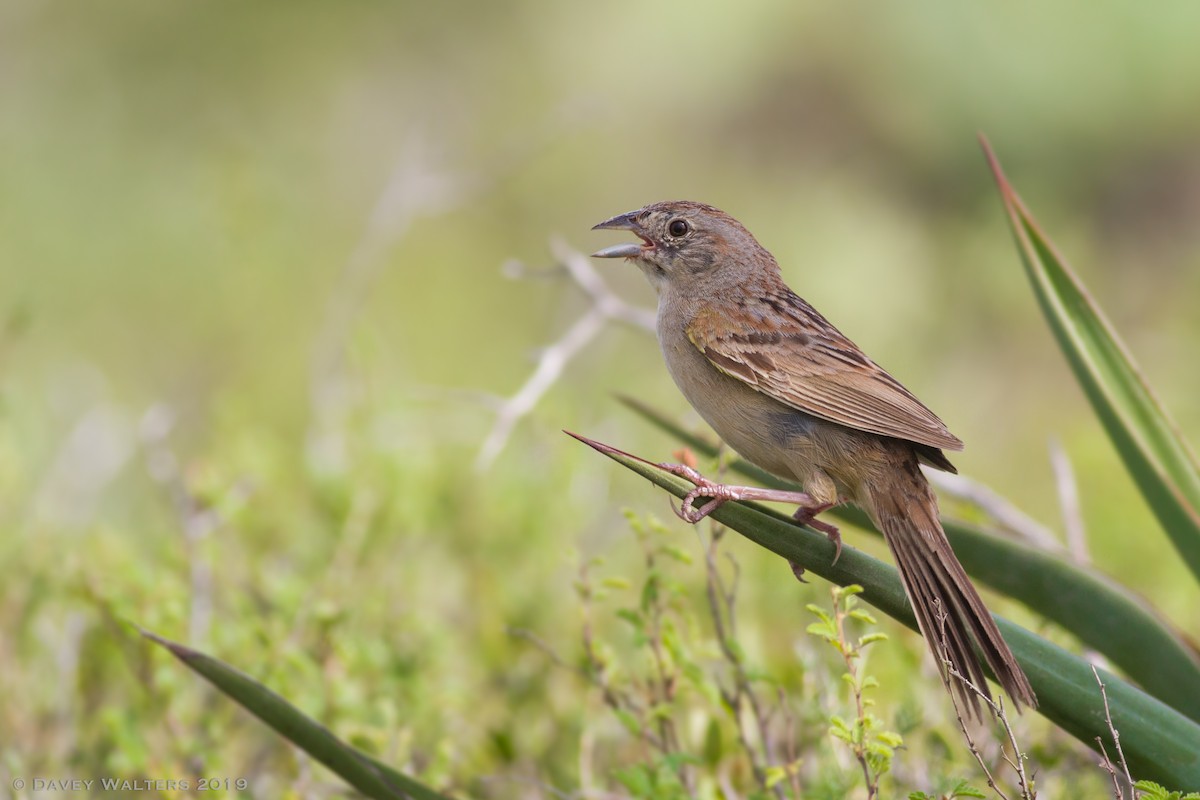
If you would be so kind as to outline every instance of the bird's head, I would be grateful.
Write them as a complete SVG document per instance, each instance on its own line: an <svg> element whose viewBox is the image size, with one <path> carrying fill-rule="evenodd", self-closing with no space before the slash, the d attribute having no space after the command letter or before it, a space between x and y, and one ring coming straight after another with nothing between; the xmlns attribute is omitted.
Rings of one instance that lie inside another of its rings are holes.
<svg viewBox="0 0 1200 800"><path fill-rule="evenodd" d="M614 245L592 254L598 258L624 258L634 261L660 293L665 289L684 290L694 286L713 287L750 276L763 270L779 272L775 260L737 220L712 206L688 201L664 201L613 217L596 225L592 229L614 229L631 231L641 242Z"/></svg>

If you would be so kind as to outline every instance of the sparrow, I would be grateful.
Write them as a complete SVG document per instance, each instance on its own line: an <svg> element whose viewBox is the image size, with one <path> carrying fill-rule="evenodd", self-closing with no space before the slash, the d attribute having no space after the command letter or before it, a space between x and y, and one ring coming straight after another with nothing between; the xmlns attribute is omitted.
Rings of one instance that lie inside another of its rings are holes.
<svg viewBox="0 0 1200 800"><path fill-rule="evenodd" d="M662 465L696 485L677 514L694 524L726 501L746 499L796 503L796 520L829 535L840 555L841 541L837 528L815 517L836 504L851 503L864 509L882 533L893 555L920 630L932 650L943 684L979 716L978 699L960 681L951 681L950 668L968 679L990 699L982 663L1016 703L1036 708L1037 700L1028 680L952 550L940 522L937 500L919 465L956 472L943 450L960 451L964 445L933 412L784 283L777 261L738 220L712 206L688 201L661 202L605 220L592 228L630 231L640 240L600 249L593 257L628 259L641 270L658 294L656 334L672 378L690 404L731 448L766 471L801 484L803 492L717 484L685 465Z"/></svg>

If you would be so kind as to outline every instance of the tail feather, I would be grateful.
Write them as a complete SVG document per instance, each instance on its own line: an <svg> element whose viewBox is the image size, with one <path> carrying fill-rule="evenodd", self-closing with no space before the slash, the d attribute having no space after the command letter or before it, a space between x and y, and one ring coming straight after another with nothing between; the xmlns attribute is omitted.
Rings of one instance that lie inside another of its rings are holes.
<svg viewBox="0 0 1200 800"><path fill-rule="evenodd" d="M973 683L986 697L991 698L983 668L984 662L1005 691L1017 705L1037 706L1037 697L987 609L952 550L939 521L936 499L913 459L897 472L897 478L872 491L870 510L894 556L921 631L934 654L942 679L965 707L978 717L980 713L978 697L950 675L942 653L953 669ZM979 647L982 663L972 648L972 641Z"/></svg>

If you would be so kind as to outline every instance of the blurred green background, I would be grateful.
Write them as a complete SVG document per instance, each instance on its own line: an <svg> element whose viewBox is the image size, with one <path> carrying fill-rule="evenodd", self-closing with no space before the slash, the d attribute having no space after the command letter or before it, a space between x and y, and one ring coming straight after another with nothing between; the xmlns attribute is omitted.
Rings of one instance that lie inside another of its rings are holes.
<svg viewBox="0 0 1200 800"><path fill-rule="evenodd" d="M635 573L640 557L618 514L622 504L670 519L664 497L559 433L568 427L658 459L674 448L611 399L625 391L695 423L645 332L614 326L576 358L485 474L472 469L500 399L524 382L538 354L588 308L576 287L556 277L505 278L504 261L548 268L551 236L587 253L614 239L588 230L598 220L660 199L701 199L735 214L777 255L789 283L934 408L968 445L956 464L1058 531L1062 527L1046 442L1057 437L1075 463L1095 564L1162 608L1189 635L1200 636L1196 589L1124 473L1043 324L1018 263L975 133L987 133L1015 184L1112 318L1187 437L1199 432L1200 192L1200 4L1063 3L602 3L73 3L6 0L0 10L0 772L32 777L252 775L257 796L328 794L336 783L120 626L124 619L213 652L278 689L340 734L437 784L502 797L605 784L604 769L623 758L618 734L594 692L506 629L527 628L568 656L578 651L580 616L573 585L580 557L604 556L606 574ZM784 674L805 649L803 608L827 587L799 587L773 556L732 541L743 570L741 621L754 656ZM889 702L942 702L897 677L924 667L919 640L885 624L897 642ZM600 263L614 291L647 307L653 294L633 268ZM1036 616L996 601L997 608L1035 626ZM680 523L680 546L700 548Z"/></svg>

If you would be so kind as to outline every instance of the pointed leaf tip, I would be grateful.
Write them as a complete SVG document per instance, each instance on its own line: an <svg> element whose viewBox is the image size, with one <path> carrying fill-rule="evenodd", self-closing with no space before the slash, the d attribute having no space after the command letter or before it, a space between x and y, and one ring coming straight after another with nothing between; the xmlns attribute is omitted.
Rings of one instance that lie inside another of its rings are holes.
<svg viewBox="0 0 1200 800"><path fill-rule="evenodd" d="M991 172L1000 192L1005 205L1010 215L1014 213L1012 206L1015 194L986 135L979 133L980 144Z"/></svg>
<svg viewBox="0 0 1200 800"><path fill-rule="evenodd" d="M145 638L161 646L166 649L177 658L185 662L201 655L198 652L186 646L165 638L139 626L134 624L140 635Z"/></svg>
<svg viewBox="0 0 1200 800"><path fill-rule="evenodd" d="M653 466L657 466L656 464L640 457L619 449L612 446L573 432L564 429L563 432L599 452L607 456L615 458L623 458L632 460Z"/></svg>

